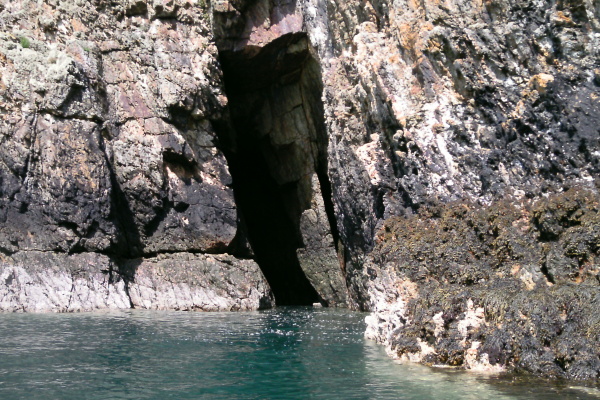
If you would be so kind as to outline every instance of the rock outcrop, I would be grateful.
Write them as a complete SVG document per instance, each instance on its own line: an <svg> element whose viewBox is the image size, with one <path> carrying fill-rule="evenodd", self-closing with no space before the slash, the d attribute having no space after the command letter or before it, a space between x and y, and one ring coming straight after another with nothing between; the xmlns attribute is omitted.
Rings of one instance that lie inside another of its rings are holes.
<svg viewBox="0 0 600 400"><path fill-rule="evenodd" d="M473 369L530 371L541 375L596 380L600 375L597 317L594 312L600 291L594 221L596 217L600 94L598 40L598 9L592 2L460 1L395 2L377 1L366 3L362 16L353 2L328 3L329 28L330 47L320 54L333 55L324 65L324 96L329 139L329 170L341 239L347 250L347 279L357 304L374 312L367 335L387 345L392 355L426 363L453 365Z"/></svg>
<svg viewBox="0 0 600 400"><path fill-rule="evenodd" d="M71 310L129 306L192 309L246 309L272 306L271 288L278 304L322 304L371 310L368 335L386 345L394 356L419 362L492 370L524 370L542 375L592 380L600 377L599 326L595 312L600 288L597 237L600 105L600 9L592 0L423 0L237 0L199 1L184 0L0 1L0 235L2 308ZM28 287L35 287L38 299L28 299Z"/></svg>
<svg viewBox="0 0 600 400"><path fill-rule="evenodd" d="M25 1L2 3L0 48L1 100L0 139L2 145L0 169L0 241L2 249L2 309L71 311L110 307L228 309L253 309L272 306L271 292L255 262L217 254L235 253L234 244L241 235L227 161L217 146L212 120L220 119L226 105L216 48L211 39L208 11L190 2L163 2L125 1L119 2ZM165 254L172 255L172 262L160 261Z"/></svg>
<svg viewBox="0 0 600 400"><path fill-rule="evenodd" d="M545 375L578 379L598 379L598 327L595 315L599 286L594 233L597 197L599 102L598 9L592 2L484 1L301 1L260 1L221 3L215 9L216 42L220 49L242 52L262 48L283 37L305 32L321 69L325 129L327 134L327 173L332 190L337 248L353 307L373 310L368 335L387 345L392 355L421 362L500 371L518 369ZM576 217L559 216L564 206Z"/></svg>
<svg viewBox="0 0 600 400"><path fill-rule="evenodd" d="M423 210L418 216L391 219L386 222L365 272L369 277L372 307L376 311L368 320L368 336L385 344L394 357L436 365L444 364L485 371L522 370L545 376L587 380L597 379L600 368L600 321L597 310L600 299L600 272L598 254L600 196L588 190L572 189L534 203L527 200L518 204L500 199L484 209L461 201Z"/></svg>

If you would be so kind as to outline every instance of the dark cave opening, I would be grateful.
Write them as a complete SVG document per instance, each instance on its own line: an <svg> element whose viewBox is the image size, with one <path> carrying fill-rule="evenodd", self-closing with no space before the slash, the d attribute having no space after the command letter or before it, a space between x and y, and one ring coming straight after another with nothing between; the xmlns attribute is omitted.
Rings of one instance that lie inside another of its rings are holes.
<svg viewBox="0 0 600 400"><path fill-rule="evenodd" d="M268 167L259 149L259 145L249 140L240 140L239 145L245 148L239 152L230 167L233 178L235 195L239 210L242 214L247 228L247 235L256 259L273 291L278 305L308 305L319 301L319 296L308 280L301 268L295 251L301 244L298 237L297 224L290 217L284 204L286 195L295 190L294 185L280 187L270 175Z"/></svg>
<svg viewBox="0 0 600 400"><path fill-rule="evenodd" d="M327 139L323 122L322 85L319 66L312 54L305 34L287 34L261 48L247 47L241 51L220 51L220 57L228 100L228 114L219 128L219 139L229 165L237 207L245 226L246 235L256 259L273 291L277 305L308 305L318 302L327 305L305 274L298 259L297 250L304 246L300 225L301 212L311 207L311 177L316 174L321 184L331 224L333 216L330 187L326 172L326 159Z"/></svg>

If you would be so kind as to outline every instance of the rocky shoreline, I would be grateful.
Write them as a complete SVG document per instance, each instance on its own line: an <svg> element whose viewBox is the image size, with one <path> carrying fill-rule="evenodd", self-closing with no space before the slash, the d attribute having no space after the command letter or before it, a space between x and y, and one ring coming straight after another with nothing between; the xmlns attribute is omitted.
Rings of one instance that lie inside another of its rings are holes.
<svg viewBox="0 0 600 400"><path fill-rule="evenodd" d="M599 265L598 176L600 169L600 9L590 1L496 0L401 1L375 0L111 0L0 0L0 311L72 311L112 308L200 310L250 310L282 305L320 304L372 311L366 335L385 345L392 356L429 365L449 365L473 370L522 371L551 378L596 381L600 378Z"/></svg>
<svg viewBox="0 0 600 400"><path fill-rule="evenodd" d="M275 304L272 293L257 264L251 260L240 260L228 255L207 255L187 253L166 254L151 258L122 260L116 261L102 254L85 253L73 255L49 252L19 252L0 260L0 282L5 282L0 288L0 310L11 312L75 312L108 309L136 309L219 311L239 311L272 308Z"/></svg>
<svg viewBox="0 0 600 400"><path fill-rule="evenodd" d="M589 190L572 189L536 202L524 201L517 206L510 202L498 202L484 208L465 203L448 204L443 207L433 207L410 219L398 219L387 221L365 272L369 275L373 314L369 319L367 336L385 345L394 357L431 365L451 365L477 371L524 371L548 377L595 381L599 373L600 321L597 310L600 299L600 290L597 258L599 195Z"/></svg>

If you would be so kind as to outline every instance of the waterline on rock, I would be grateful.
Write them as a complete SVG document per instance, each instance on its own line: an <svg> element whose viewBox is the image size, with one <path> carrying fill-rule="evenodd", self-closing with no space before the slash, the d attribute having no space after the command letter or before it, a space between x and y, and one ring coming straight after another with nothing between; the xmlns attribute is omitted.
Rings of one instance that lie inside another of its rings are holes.
<svg viewBox="0 0 600 400"><path fill-rule="evenodd" d="M584 392L533 381L483 376L456 371L433 369L414 364L400 365L389 359L382 347L364 338L364 314L344 310L295 307L253 312L231 313L200 313L145 311L136 310L81 314L1 314L0 334L3 339L0 347L0 399L104 399L109 398L132 399L199 399L253 399L257 398L298 399L304 398L341 399L424 399L428 398L467 399L596 398Z"/></svg>

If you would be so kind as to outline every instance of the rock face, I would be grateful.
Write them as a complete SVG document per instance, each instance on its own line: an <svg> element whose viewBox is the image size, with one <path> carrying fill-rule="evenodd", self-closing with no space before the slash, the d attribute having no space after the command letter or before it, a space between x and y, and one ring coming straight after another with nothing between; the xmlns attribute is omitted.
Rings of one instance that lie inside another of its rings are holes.
<svg viewBox="0 0 600 400"><path fill-rule="evenodd" d="M232 242L241 235L228 168L223 154L215 145L216 138L212 121L220 118L226 104L215 45L211 41L207 10L187 2L119 2L26 1L2 3L0 18L3 33L0 39L1 104L0 139L2 145L0 169L0 241L4 257L0 265L5 284L0 297L4 309L75 311L109 307L128 307L193 309L254 309L272 305L271 292L255 262L237 259L230 256L210 256L206 253L234 253ZM159 258L166 253L174 256L170 263Z"/></svg>
<svg viewBox="0 0 600 400"><path fill-rule="evenodd" d="M447 364L477 370L523 370L546 376L588 380L597 379L599 370L600 322L597 310L600 299L600 271L598 264L599 214L600 196L592 191L572 189L534 203L527 201L517 204L511 201L498 201L483 209L473 204L456 202L423 210L419 216L391 219L386 222L365 272L369 277L374 313L368 320L368 336L386 344L393 356L432 365Z"/></svg>
<svg viewBox="0 0 600 400"><path fill-rule="evenodd" d="M550 2L518 1L482 2L457 0L446 2L372 2L360 16L352 2L328 4L330 41L321 41L324 56L333 55L323 73L326 117L329 137L329 168L340 235L347 251L348 282L358 304L374 311L367 335L387 345L393 356L431 364L448 364L473 369L524 370L547 376L597 380L600 376L597 307L600 288L596 241L598 149L598 123L600 91L598 46L598 8L590 2Z"/></svg>
<svg viewBox="0 0 600 400"><path fill-rule="evenodd" d="M368 253L374 244L374 234L383 220L392 216L416 214L425 205L464 200L487 206L496 199L509 198L516 202L523 198L536 199L574 184L591 185L599 164L594 153L597 148L598 83L597 22L598 11L589 3L517 1L484 2L459 0L446 2L373 2L358 16L352 2L328 6L330 40L333 56L324 74L325 100L330 146L329 163L339 228L344 243L349 250L349 278L356 293L364 292L364 281L352 269L363 271L360 254Z"/></svg>
<svg viewBox="0 0 600 400"><path fill-rule="evenodd" d="M387 345L393 356L431 364L447 364L471 369L520 370L575 379L599 378L598 327L594 311L598 297L595 226L597 194L599 105L598 9L592 2L484 1L458 0L444 1L260 1L221 3L214 7L216 44L221 51L246 52L264 48L280 38L305 32L321 70L325 130L327 134L327 170L334 208L336 245L349 292L351 306L373 310L368 335Z"/></svg>
<svg viewBox="0 0 600 400"><path fill-rule="evenodd" d="M600 8L592 1L482 0L364 0L247 0L199 2L188 0L0 1L0 187L1 308L70 310L125 306L190 309L245 309L272 306L271 287L278 304L322 304L373 310L368 335L385 344L395 357L431 364L446 364L473 369L518 370L574 379L597 379L600 375L598 305L597 175L600 164Z"/></svg>

